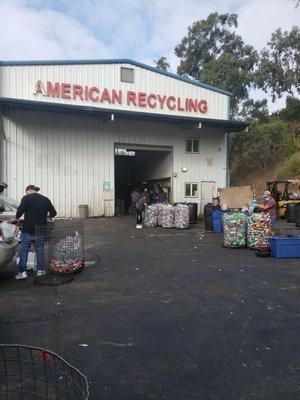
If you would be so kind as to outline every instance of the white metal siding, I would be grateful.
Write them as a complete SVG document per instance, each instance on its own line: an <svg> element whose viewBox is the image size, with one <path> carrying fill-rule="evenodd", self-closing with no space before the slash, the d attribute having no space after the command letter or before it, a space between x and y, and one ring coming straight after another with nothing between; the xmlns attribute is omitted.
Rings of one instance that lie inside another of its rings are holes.
<svg viewBox="0 0 300 400"><path fill-rule="evenodd" d="M86 64L82 65L45 65L23 66L0 66L0 97L36 101L75 105L80 105L103 108L170 115L175 115L201 118L228 119L228 96L224 94L220 93L185 82L139 67L128 64L107 64L91 65ZM122 90L124 98L123 105L94 102L90 100L70 99L56 98L44 96L40 94L34 95L33 92L36 84L40 79L45 86L47 81L74 84L79 84L83 86L96 86L103 90L104 88ZM135 106L127 107L125 95L128 90L138 92L144 92L177 97L197 99L205 99L208 103L208 112L204 113L184 112L186 111L169 110L166 106L163 111L158 108L154 109ZM120 77L120 67L134 68L135 74L135 80L134 84L121 82Z"/></svg>
<svg viewBox="0 0 300 400"><path fill-rule="evenodd" d="M199 192L196 201L200 202L200 189L201 181L216 181L216 186L226 186L226 154L224 132L215 130L181 130L178 125L172 124L120 119L113 123L104 123L99 117L22 110L11 108L4 111L3 122L6 138L3 142L5 159L3 177L9 186L7 194L12 198L19 199L24 195L24 188L31 183L41 187L41 193L52 199L60 217L78 217L78 204L88 204L91 216L114 215L114 201L104 201L103 181L110 181L114 190L114 143L123 143L158 146L170 146L173 150L173 172L178 174L173 179L173 201L189 201L184 196L184 182L198 182ZM185 154L185 139L188 137L200 138L200 154ZM207 165L207 157L214 157L213 165ZM182 172L183 167L187 168L188 172Z"/></svg>

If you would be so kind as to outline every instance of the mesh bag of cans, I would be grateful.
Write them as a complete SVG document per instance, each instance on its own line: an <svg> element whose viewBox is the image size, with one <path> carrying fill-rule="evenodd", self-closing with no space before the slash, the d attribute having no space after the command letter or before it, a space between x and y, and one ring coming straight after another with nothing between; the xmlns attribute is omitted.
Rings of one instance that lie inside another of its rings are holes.
<svg viewBox="0 0 300 400"><path fill-rule="evenodd" d="M161 226L164 228L173 228L174 226L174 207L171 205L163 205L162 211L161 222Z"/></svg>
<svg viewBox="0 0 300 400"><path fill-rule="evenodd" d="M247 239L248 247L252 249L265 249L269 248L269 239L273 234L270 215L266 213L253 213L246 218L248 218Z"/></svg>
<svg viewBox="0 0 300 400"><path fill-rule="evenodd" d="M241 212L230 212L222 214L223 226L223 246L233 248L242 248L246 246L247 234L247 223L245 214Z"/></svg>
<svg viewBox="0 0 300 400"><path fill-rule="evenodd" d="M174 207L174 227L178 229L188 229L189 227L189 221L190 217L189 212L189 205L179 204Z"/></svg>
<svg viewBox="0 0 300 400"><path fill-rule="evenodd" d="M83 253L83 240L81 236L77 231L74 236L67 236L63 239L59 240L55 245L53 256L50 267L54 272L63 273L73 273L77 271L82 268L84 262Z"/></svg>
<svg viewBox="0 0 300 400"><path fill-rule="evenodd" d="M144 218L143 225L146 227L153 227L157 226L157 209L156 205L150 205L145 209L144 214Z"/></svg>

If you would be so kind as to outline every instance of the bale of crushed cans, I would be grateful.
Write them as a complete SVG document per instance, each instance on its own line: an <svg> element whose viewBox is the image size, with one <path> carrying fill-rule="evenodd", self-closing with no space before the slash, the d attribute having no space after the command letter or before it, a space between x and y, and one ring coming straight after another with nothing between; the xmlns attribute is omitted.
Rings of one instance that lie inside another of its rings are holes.
<svg viewBox="0 0 300 400"><path fill-rule="evenodd" d="M161 215L161 226L164 228L173 228L174 226L174 207L171 205L163 205Z"/></svg>
<svg viewBox="0 0 300 400"><path fill-rule="evenodd" d="M188 229L190 225L190 222L189 224L190 217L189 206L184 204L177 204L174 208L174 227L178 229Z"/></svg>
<svg viewBox="0 0 300 400"><path fill-rule="evenodd" d="M144 214L144 218L143 225L146 227L153 227L157 226L157 221L158 217L157 213L157 209L156 205L150 205L145 209Z"/></svg>
<svg viewBox="0 0 300 400"><path fill-rule="evenodd" d="M156 206L157 221L157 225L160 226L162 226L163 212L164 206L166 206L162 203L157 203Z"/></svg>
<svg viewBox="0 0 300 400"><path fill-rule="evenodd" d="M230 212L222 214L223 226L223 246L231 248L241 248L246 247L247 239L247 222L245 214L241 212Z"/></svg>
<svg viewBox="0 0 300 400"><path fill-rule="evenodd" d="M271 222L271 219L268 213L254 213L247 216L248 223L247 234L247 243L249 248L254 249L265 249L269 248L269 240L273 234Z"/></svg>

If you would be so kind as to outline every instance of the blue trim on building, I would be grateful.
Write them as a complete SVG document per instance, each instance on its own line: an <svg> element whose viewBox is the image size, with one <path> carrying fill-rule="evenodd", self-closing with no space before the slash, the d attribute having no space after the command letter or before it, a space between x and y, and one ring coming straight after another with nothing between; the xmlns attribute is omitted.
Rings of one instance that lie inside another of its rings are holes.
<svg viewBox="0 0 300 400"><path fill-rule="evenodd" d="M128 111L113 109L99 108L87 106L82 106L45 102L14 99L0 97L0 105L26 109L32 109L40 111L65 112L80 114L88 114L100 117L106 116L109 114L114 114L126 118L144 119L152 121L166 122L170 122L182 124L193 124L201 122L204 127L220 127L232 132L242 131L249 125L242 121L225 120L183 116L171 115L165 115L133 111Z"/></svg>
<svg viewBox="0 0 300 400"><path fill-rule="evenodd" d="M107 59L99 60L93 59L91 60L43 60L37 61L33 60L23 61L0 61L0 66L27 66L50 65L76 65L99 64L97 65L106 64L128 64L170 77L174 79L200 87L214 91L231 97L233 95L232 93L197 81L174 74L136 61L128 59Z"/></svg>

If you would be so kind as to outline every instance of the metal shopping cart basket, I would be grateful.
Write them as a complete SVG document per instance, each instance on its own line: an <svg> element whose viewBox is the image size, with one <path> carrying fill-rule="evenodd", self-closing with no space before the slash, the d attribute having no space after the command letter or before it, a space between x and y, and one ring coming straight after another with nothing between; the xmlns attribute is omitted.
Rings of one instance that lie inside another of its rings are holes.
<svg viewBox="0 0 300 400"><path fill-rule="evenodd" d="M71 365L58 355L50 351L40 348L22 345L8 344L0 344L0 399L9 400L87 400L89 396L89 392L87 379L78 369Z"/></svg>

